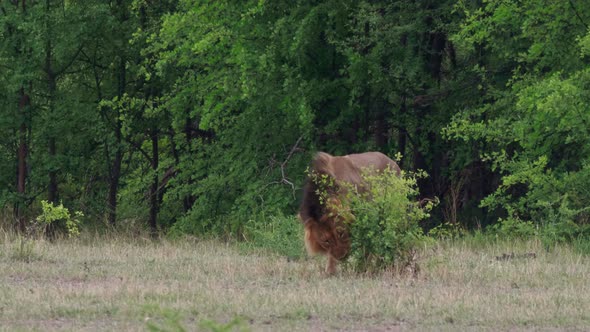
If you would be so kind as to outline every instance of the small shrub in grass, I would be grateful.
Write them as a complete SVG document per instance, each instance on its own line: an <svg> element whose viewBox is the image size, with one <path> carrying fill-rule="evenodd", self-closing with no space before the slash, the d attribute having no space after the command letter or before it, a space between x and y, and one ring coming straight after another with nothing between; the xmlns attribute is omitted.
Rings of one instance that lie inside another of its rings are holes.
<svg viewBox="0 0 590 332"><path fill-rule="evenodd" d="M35 222L31 225L34 233L40 232L45 233L50 226L57 226L65 229L66 234L70 237L80 235L79 228L81 222L81 218L84 216L82 212L76 210L73 215L72 215L69 209L65 208L61 203L57 206L47 201L43 200L41 203L42 212L35 220Z"/></svg>
<svg viewBox="0 0 590 332"><path fill-rule="evenodd" d="M466 235L466 231L457 223L451 223L445 222L431 229L428 233L429 236L436 239L445 240L449 240L456 239L462 237Z"/></svg>
<svg viewBox="0 0 590 332"><path fill-rule="evenodd" d="M509 240L518 239L528 239L532 238L538 234L537 228L532 222L519 220L519 219L510 217L506 219L499 219L498 223L487 227L486 231L491 235L492 235L499 239L505 239Z"/></svg>
<svg viewBox="0 0 590 332"><path fill-rule="evenodd" d="M184 322L185 320L179 310L175 309L161 308L158 306L149 305L144 308L146 312L146 325L148 331L153 332L181 332L194 330L194 328L187 328ZM200 322L197 330L202 331L220 332L239 331L249 331L247 325L241 317L236 317L228 323L220 323L209 319L205 319Z"/></svg>
<svg viewBox="0 0 590 332"><path fill-rule="evenodd" d="M419 248L428 241L419 225L419 221L429 217L429 212L434 204L430 202L421 207L418 198L417 179L426 175L424 173L408 174L403 172L401 177L392 171L387 171L380 175L367 169L363 174L368 190L360 193L356 188L348 188L346 196L354 217L349 226L351 238L351 249L348 262L354 270L372 272L393 267L399 271L409 268L416 267L416 254Z"/></svg>
<svg viewBox="0 0 590 332"><path fill-rule="evenodd" d="M575 251L581 254L586 255L590 255L590 237L585 236L587 237L579 237L573 240L572 244Z"/></svg>
<svg viewBox="0 0 590 332"><path fill-rule="evenodd" d="M253 221L246 228L244 233L248 243L260 248L266 249L273 252L283 255L292 259L298 259L304 256L305 251L301 240L303 236L303 228L300 222L293 216L290 217L280 216L269 217L266 222L260 221Z"/></svg>
<svg viewBox="0 0 590 332"><path fill-rule="evenodd" d="M583 253L588 252L587 250L590 246L590 225L579 225L571 221L564 221L553 223L548 223L539 229L539 236L541 241L546 249L549 249L558 244L566 243L570 243L579 251Z"/></svg>
<svg viewBox="0 0 590 332"><path fill-rule="evenodd" d="M572 240L576 238L579 232L579 226L574 223L570 221L564 221L566 222L552 223L547 224L540 228L539 232L539 236L542 242L546 248L550 248L559 243L572 242Z"/></svg>
<svg viewBox="0 0 590 332"><path fill-rule="evenodd" d="M209 320L205 320L200 323L200 327L205 331L218 332L225 332L240 331L245 332L251 330L247 326L244 321L241 317L236 317L231 321L227 323L220 323L215 321Z"/></svg>

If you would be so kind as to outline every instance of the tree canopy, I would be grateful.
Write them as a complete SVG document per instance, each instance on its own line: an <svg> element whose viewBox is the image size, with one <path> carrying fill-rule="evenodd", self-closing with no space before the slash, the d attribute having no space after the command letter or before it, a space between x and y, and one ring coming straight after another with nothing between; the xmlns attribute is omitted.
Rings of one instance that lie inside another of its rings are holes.
<svg viewBox="0 0 590 332"><path fill-rule="evenodd" d="M40 213L42 200L84 212L85 219L113 225L140 223L151 229L196 234L240 234L248 224L271 222L270 215L295 215L308 163L315 151L343 154L373 150L400 156L402 170L424 170L430 176L418 182L421 198L438 197L441 202L422 226L427 229L446 222L470 229L510 219L539 223L588 222L590 201L590 2L577 0L345 1L325 0L269 1L137 0L13 0L0 2L0 206L14 226L22 229Z"/></svg>

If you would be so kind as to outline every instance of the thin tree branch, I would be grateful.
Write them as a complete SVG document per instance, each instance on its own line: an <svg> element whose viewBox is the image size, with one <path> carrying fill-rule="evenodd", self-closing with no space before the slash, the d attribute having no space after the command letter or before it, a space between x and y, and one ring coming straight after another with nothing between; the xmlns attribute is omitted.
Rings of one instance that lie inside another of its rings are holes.
<svg viewBox="0 0 590 332"><path fill-rule="evenodd" d="M124 137L125 142L126 141L142 154L148 161L151 161L151 157L142 147L141 149L141 145L133 141L127 137Z"/></svg>
<svg viewBox="0 0 590 332"><path fill-rule="evenodd" d="M292 193L294 198L295 198L295 186L287 177L285 173L285 168L287 165L290 159L297 149L303 137L304 136L300 136L295 143L288 154L285 160L280 164L281 178L279 181L274 181L269 183L264 187L266 187L273 184L285 184L289 185L292 189Z"/></svg>
<svg viewBox="0 0 590 332"><path fill-rule="evenodd" d="M579 20L584 26L587 29L589 29L589 27L582 18L581 16L575 7L572 0L569 0L569 2L571 9L572 9Z"/></svg>
<svg viewBox="0 0 590 332"><path fill-rule="evenodd" d="M406 128L400 126L394 125L392 125L392 128L394 128L403 132L407 137L410 142L411 145L415 147L416 145L415 141L407 130Z"/></svg>
<svg viewBox="0 0 590 332"><path fill-rule="evenodd" d="M54 72L55 77L59 77L61 75L75 62L79 55L82 51L84 46L84 44L82 44L75 53L70 59L70 61L65 65L61 69Z"/></svg>

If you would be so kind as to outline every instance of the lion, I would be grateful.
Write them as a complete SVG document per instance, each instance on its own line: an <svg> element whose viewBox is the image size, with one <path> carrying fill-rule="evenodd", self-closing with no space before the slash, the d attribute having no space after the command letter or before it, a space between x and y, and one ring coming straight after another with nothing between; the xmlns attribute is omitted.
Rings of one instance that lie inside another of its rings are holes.
<svg viewBox="0 0 590 332"><path fill-rule="evenodd" d="M326 274L331 275L335 273L337 263L345 259L350 251L351 240L348 230L347 223L353 222L354 216L345 206L345 196L347 188L354 187L360 192L367 190L363 177L363 170L369 169L374 172L382 172L388 169L396 172L399 177L401 170L395 161L380 152L370 152L340 156L333 156L324 152L318 152L313 158L310 169L310 175L307 179L304 189L302 202L299 210L298 217L304 226L305 232L304 240L307 251L311 255L321 254L327 256ZM327 179L322 183L318 184L317 176ZM322 191L327 195L327 199L320 197Z"/></svg>

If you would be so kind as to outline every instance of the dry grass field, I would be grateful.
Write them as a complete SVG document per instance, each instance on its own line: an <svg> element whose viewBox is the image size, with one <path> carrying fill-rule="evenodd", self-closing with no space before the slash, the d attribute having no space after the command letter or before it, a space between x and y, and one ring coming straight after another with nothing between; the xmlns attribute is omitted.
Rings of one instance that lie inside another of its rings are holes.
<svg viewBox="0 0 590 332"><path fill-rule="evenodd" d="M289 260L283 257L213 241L182 240L173 242L86 236L77 240L23 242L13 236L0 234L0 331L142 331L146 330L193 331L211 330L294 331L348 330L377 331L420 330L589 330L590 324L590 258L575 253L567 247L559 247L547 252L537 242L493 244L482 246L468 245L465 241L439 244L422 252L420 260L421 270L418 278L387 274L364 276L341 270L337 276L328 278L322 275L323 259Z"/></svg>

